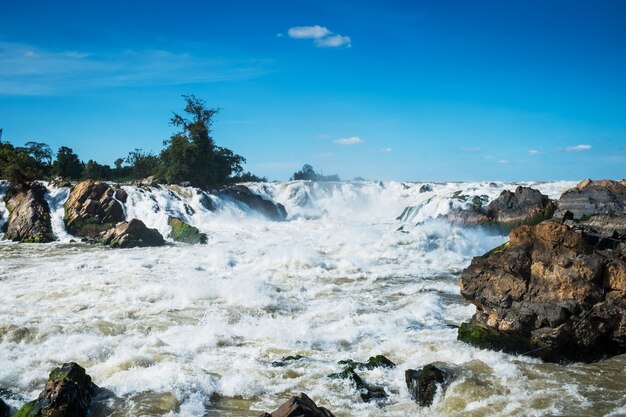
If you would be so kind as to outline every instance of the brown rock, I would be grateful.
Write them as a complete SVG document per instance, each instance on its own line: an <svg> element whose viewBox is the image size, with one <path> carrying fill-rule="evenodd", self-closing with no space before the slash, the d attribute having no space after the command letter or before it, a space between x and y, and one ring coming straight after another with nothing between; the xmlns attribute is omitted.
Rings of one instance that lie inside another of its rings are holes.
<svg viewBox="0 0 626 417"><path fill-rule="evenodd" d="M6 204L10 214L7 220L4 239L25 242L38 243L49 242L54 240L51 223L49 207L44 197L46 190L41 184L31 184L22 186L15 188L9 188L7 195Z"/></svg>
<svg viewBox="0 0 626 417"><path fill-rule="evenodd" d="M571 212L574 219L585 219L596 215L623 216L626 205L626 181L600 180L595 180L586 179L573 188L563 193L559 201L559 207L555 214L555 218L560 218L564 216L567 211Z"/></svg>
<svg viewBox="0 0 626 417"><path fill-rule="evenodd" d="M485 256L474 258L470 266L464 270L461 279L461 295L478 308L472 320L460 329L459 338L481 347L489 347L517 353L527 353L552 361L588 361L626 352L626 252L626 241L622 238L606 238L581 228L550 221L534 226L521 226L511 231L508 245Z"/></svg>
<svg viewBox="0 0 626 417"><path fill-rule="evenodd" d="M261 417L335 417L330 411L322 407L318 407L305 393L301 393L297 396L295 396L282 405L275 411L271 414L267 413L262 414Z"/></svg>
<svg viewBox="0 0 626 417"><path fill-rule="evenodd" d="M99 233L112 227L118 222L123 221L125 217L124 209L120 201L122 196L119 192L116 198L116 191L109 185L103 182L98 182L91 180L86 180L74 186L65 204L65 222L68 233L84 237L93 238L97 237Z"/></svg>
<svg viewBox="0 0 626 417"><path fill-rule="evenodd" d="M135 219L118 223L114 228L102 233L99 241L104 245L108 245L112 247L126 248L141 247L162 246L165 242L162 236L157 229L148 228L141 220Z"/></svg>

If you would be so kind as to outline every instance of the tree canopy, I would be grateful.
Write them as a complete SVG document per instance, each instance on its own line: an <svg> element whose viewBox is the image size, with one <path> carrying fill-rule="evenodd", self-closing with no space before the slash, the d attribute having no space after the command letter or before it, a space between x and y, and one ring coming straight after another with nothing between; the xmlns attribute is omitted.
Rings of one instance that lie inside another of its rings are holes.
<svg viewBox="0 0 626 417"><path fill-rule="evenodd" d="M326 176L320 173L317 173L314 169L310 164L305 164L300 171L295 172L292 176L290 180L299 180L322 181L340 181L339 176L335 174Z"/></svg>

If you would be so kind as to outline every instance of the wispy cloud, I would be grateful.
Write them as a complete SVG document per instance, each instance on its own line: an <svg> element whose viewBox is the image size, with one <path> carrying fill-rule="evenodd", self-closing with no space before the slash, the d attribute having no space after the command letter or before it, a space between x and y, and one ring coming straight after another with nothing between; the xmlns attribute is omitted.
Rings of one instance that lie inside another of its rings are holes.
<svg viewBox="0 0 626 417"><path fill-rule="evenodd" d="M480 152L481 150L481 148L479 147L463 147L458 149L461 151L464 152Z"/></svg>
<svg viewBox="0 0 626 417"><path fill-rule="evenodd" d="M129 50L104 53L67 50L49 50L19 43L0 42L0 95L48 95L79 90L115 87L173 85L197 83L206 83L254 78L268 72L266 60L244 60L204 57L185 52L178 52L163 50Z"/></svg>
<svg viewBox="0 0 626 417"><path fill-rule="evenodd" d="M541 152L537 150L529 150L528 153L528 155L534 156L542 154L541 153Z"/></svg>
<svg viewBox="0 0 626 417"><path fill-rule="evenodd" d="M392 152L392 148L388 147L384 147L386 148L382 148L381 151L387 153Z"/></svg>
<svg viewBox="0 0 626 417"><path fill-rule="evenodd" d="M510 161L507 160L502 159L498 160L498 164L506 164Z"/></svg>
<svg viewBox="0 0 626 417"><path fill-rule="evenodd" d="M352 137L344 138L340 138L333 141L334 143L342 145L353 145L358 144L363 142L364 140L359 137L354 136Z"/></svg>
<svg viewBox="0 0 626 417"><path fill-rule="evenodd" d="M294 39L309 39L313 40L315 46L323 48L351 47L351 37L334 33L325 27L318 25L312 26L302 26L292 27L288 29L287 34Z"/></svg>
<svg viewBox="0 0 626 417"><path fill-rule="evenodd" d="M587 144L581 144L579 145L566 147L565 150L567 152L576 152L587 151L592 149L592 146Z"/></svg>

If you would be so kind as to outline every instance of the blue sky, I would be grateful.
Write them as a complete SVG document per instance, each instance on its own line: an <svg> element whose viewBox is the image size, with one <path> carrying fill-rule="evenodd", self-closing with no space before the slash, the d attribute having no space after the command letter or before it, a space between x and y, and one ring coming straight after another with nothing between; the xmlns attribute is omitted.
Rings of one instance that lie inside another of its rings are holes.
<svg viewBox="0 0 626 417"><path fill-rule="evenodd" d="M539 180L626 177L626 1L479 1L475 2L341 1L256 2L250 1L119 1L97 2L61 1L0 2L0 123L6 139L17 145L32 140L72 147L83 160L93 159L108 164L136 148L158 152L173 130L167 123L173 111L182 111L181 94L194 94L220 109L212 132L216 142L248 158L247 169L270 179L285 180L306 162L327 174L387 180Z"/></svg>

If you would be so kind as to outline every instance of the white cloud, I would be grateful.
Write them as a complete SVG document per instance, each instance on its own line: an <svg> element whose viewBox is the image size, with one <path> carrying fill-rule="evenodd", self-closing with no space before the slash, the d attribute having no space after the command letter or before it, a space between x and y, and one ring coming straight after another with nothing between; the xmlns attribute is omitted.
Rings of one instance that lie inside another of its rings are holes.
<svg viewBox="0 0 626 417"><path fill-rule="evenodd" d="M352 137L344 138L340 138L333 141L334 143L342 145L353 145L358 144L363 142L363 139L362 139L358 137L354 136Z"/></svg>
<svg viewBox="0 0 626 417"><path fill-rule="evenodd" d="M6 42L0 42L0 95L47 95L89 89L124 87L175 85L194 83L203 83L254 78L266 72L267 61L245 59L241 60L221 58L211 58L188 53L163 50L128 50L104 53L64 50L48 50L25 44Z"/></svg>
<svg viewBox="0 0 626 417"><path fill-rule="evenodd" d="M313 26L298 26L289 28L287 32L288 36L294 39L312 39L316 47L324 48L351 47L351 37L337 34L322 26L318 25Z"/></svg>
<svg viewBox="0 0 626 417"><path fill-rule="evenodd" d="M586 151L592 149L592 146L587 144L581 144L579 145L567 147L565 148L566 152L577 152Z"/></svg>
<svg viewBox="0 0 626 417"><path fill-rule="evenodd" d="M332 34L333 33L326 28L315 24L315 26L305 26L293 27L288 29L288 34L291 38L298 39L319 39Z"/></svg>
<svg viewBox="0 0 626 417"><path fill-rule="evenodd" d="M499 162L497 163L502 164L506 164L510 161L502 159L497 161Z"/></svg>
<svg viewBox="0 0 626 417"><path fill-rule="evenodd" d="M381 150L382 152L386 152L387 153L392 152L392 148L388 147L383 148Z"/></svg>
<svg viewBox="0 0 626 417"><path fill-rule="evenodd" d="M528 155L534 156L542 154L541 153L541 152L537 150L529 150L528 153Z"/></svg>
<svg viewBox="0 0 626 417"><path fill-rule="evenodd" d="M337 47L344 46L351 47L351 40L349 36L336 35L328 36L323 38L317 39L316 38L315 45L319 47Z"/></svg>

